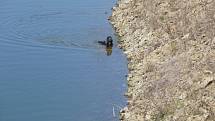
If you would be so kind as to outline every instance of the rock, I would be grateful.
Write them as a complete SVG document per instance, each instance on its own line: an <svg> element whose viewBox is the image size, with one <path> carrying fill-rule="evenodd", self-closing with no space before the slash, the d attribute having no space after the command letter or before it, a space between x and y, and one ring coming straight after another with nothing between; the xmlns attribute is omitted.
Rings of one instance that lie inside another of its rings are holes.
<svg viewBox="0 0 215 121"><path fill-rule="evenodd" d="M128 63L129 73L127 78L128 82L128 90L126 94L129 98L127 107L122 110L120 116L122 121L195 121L214 121L215 117L215 49L215 34L214 29L215 23L214 19L215 11L215 1L211 0L189 0L185 1L179 0L119 0L117 6L113 7L113 12L110 20L120 37L119 43L127 57L129 62Z"/></svg>

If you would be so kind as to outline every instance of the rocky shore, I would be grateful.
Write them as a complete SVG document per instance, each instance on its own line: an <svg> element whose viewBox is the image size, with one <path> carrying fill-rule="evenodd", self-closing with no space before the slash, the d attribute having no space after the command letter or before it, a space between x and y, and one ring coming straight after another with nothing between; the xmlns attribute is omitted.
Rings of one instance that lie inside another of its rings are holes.
<svg viewBox="0 0 215 121"><path fill-rule="evenodd" d="M129 62L128 66L129 70L129 74L127 79L128 83L128 90L126 93L128 100L128 105L121 112L121 120L126 121L215 121L215 0L119 0L117 5L113 8L113 12L110 20L115 28L120 38L119 42L127 57Z"/></svg>

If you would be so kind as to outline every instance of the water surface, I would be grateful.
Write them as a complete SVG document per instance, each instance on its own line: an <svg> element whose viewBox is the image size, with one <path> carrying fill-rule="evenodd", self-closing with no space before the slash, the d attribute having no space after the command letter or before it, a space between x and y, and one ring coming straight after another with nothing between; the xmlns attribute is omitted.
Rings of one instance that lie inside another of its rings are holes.
<svg viewBox="0 0 215 121"><path fill-rule="evenodd" d="M110 8L114 5L115 0L24 0L0 0L0 90L0 120L3 121L106 121L117 120L117 117L113 117L113 106L117 114L118 106L122 106L126 103L123 94L125 87L124 76L127 72L126 65L126 60L121 51L114 45L112 54L107 57L105 48L95 43L99 40L103 40L109 35L113 35L112 29L107 19L111 12Z"/></svg>

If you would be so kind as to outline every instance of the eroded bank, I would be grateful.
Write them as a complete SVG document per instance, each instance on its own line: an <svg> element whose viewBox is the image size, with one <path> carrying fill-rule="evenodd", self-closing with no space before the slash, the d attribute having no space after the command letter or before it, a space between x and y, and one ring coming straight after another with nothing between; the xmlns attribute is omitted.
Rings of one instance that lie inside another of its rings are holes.
<svg viewBox="0 0 215 121"><path fill-rule="evenodd" d="M213 121L215 117L214 115L215 111L215 34L214 30L215 26L215 1L209 0L189 0L185 1L179 0L119 0L117 5L113 9L113 13L110 19L121 39L119 41L120 45L123 49L129 61L128 68L129 68L128 83L128 90L126 94L128 98L128 104L121 113L121 119L124 121L150 121L152 120L159 121L163 120L168 121Z"/></svg>

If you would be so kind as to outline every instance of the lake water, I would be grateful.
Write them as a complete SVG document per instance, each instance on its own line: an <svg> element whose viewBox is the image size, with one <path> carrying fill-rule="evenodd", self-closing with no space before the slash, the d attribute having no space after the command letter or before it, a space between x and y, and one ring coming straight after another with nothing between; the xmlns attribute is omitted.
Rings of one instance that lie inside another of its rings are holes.
<svg viewBox="0 0 215 121"><path fill-rule="evenodd" d="M125 106L125 99L123 95L126 88L125 83L125 76L127 73L126 60L120 49L114 46L111 55L107 56L106 48L97 44L97 40L105 40L108 35L114 34L110 24L108 23L107 18L111 13L111 8L116 1L114 0L0 0L0 121L113 121L117 120L113 113L113 107L117 116L120 106Z"/></svg>

